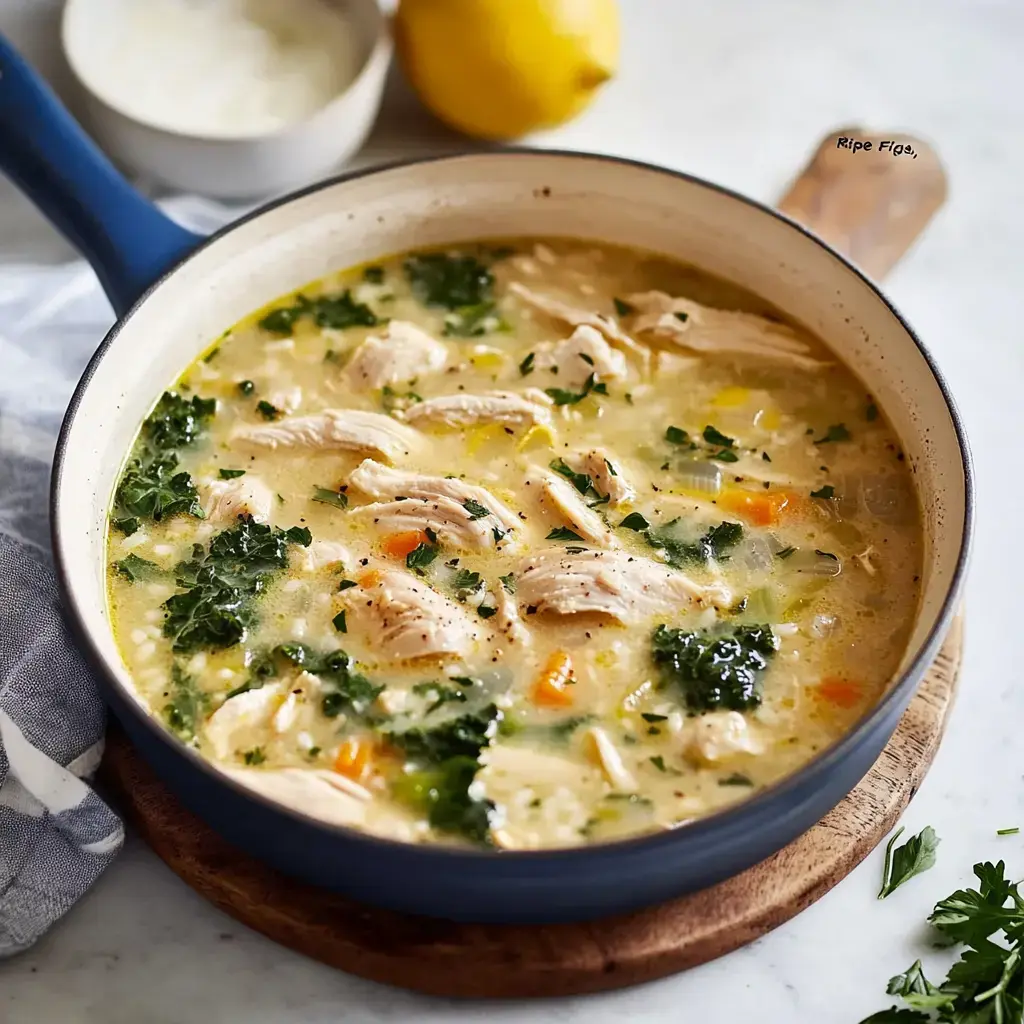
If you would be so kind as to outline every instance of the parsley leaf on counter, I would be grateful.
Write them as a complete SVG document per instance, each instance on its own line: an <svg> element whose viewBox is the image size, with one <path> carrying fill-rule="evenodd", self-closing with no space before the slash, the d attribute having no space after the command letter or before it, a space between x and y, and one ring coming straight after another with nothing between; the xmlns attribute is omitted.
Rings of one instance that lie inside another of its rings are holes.
<svg viewBox="0 0 1024 1024"><path fill-rule="evenodd" d="M947 940L965 947L941 984L936 986L925 977L919 960L889 981L886 993L900 998L908 1008L883 1010L866 1018L861 1024L911 1024L1010 1024L1024 1020L1024 899L1017 884L1007 879L1004 862L974 864L977 888L958 890L936 904L928 920Z"/></svg>
<svg viewBox="0 0 1024 1024"><path fill-rule="evenodd" d="M916 836L911 837L904 845L894 850L895 844L905 829L901 826L892 837L886 847L882 886L877 899L883 899L892 893L897 887L916 875L924 872L934 866L936 851L939 840L933 828L927 826Z"/></svg>

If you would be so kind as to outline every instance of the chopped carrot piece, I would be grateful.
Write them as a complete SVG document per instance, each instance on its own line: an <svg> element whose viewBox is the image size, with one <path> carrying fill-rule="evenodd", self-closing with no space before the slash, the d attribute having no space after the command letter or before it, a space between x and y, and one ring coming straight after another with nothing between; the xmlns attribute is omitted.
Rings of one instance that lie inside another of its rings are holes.
<svg viewBox="0 0 1024 1024"><path fill-rule="evenodd" d="M863 690L859 683L835 676L826 676L821 681L815 692L822 699L838 707L846 709L854 708L860 704L863 698Z"/></svg>
<svg viewBox="0 0 1024 1024"><path fill-rule="evenodd" d="M391 535L384 538L382 545L384 552L391 557L404 558L421 544L429 543L429 539L424 531L417 530L403 532Z"/></svg>
<svg viewBox="0 0 1024 1024"><path fill-rule="evenodd" d="M379 570L371 569L364 572L357 577L357 583L362 587L367 589L375 586L380 582L382 575Z"/></svg>
<svg viewBox="0 0 1024 1024"><path fill-rule="evenodd" d="M567 688L573 684L573 663L570 655L564 651L556 651L550 655L535 683L532 692L532 701L540 706L553 707L566 707L573 704L573 694Z"/></svg>
<svg viewBox="0 0 1024 1024"><path fill-rule="evenodd" d="M334 762L333 767L334 771L355 781L359 781L365 774L369 767L373 752L371 741L366 737L349 736L342 743Z"/></svg>
<svg viewBox="0 0 1024 1024"><path fill-rule="evenodd" d="M738 489L724 491L718 498L718 504L726 510L743 518L754 525L763 526L775 525L779 521L780 513L790 505L791 495L783 491L771 491L757 492Z"/></svg>

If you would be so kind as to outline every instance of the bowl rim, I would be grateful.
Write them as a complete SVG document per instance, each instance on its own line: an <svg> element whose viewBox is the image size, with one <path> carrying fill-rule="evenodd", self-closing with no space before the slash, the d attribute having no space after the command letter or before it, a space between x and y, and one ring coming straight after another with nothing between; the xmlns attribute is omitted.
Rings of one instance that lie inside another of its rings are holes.
<svg viewBox="0 0 1024 1024"><path fill-rule="evenodd" d="M113 325L89 361L68 405L56 443L49 498L50 532L60 594L76 644L100 680L116 692L139 725L170 752L185 758L212 782L291 821L375 853L402 851L424 862L492 864L500 871L518 865L568 865L649 853L680 842L697 843L716 832L746 831L776 817L772 811L786 807L789 794L816 778L829 775L889 714L893 707L908 702L946 636L965 580L973 539L976 501L973 462L961 417L943 374L913 329L879 287L853 263L802 224L773 207L699 176L635 159L581 151L522 147L499 147L491 150L397 160L336 175L265 203L217 230L152 283ZM353 827L330 823L271 798L233 779L196 751L176 738L119 682L94 640L75 602L64 555L58 512L68 442L84 395L100 362L131 317L178 268L237 228L292 201L372 175L423 165L495 157L518 159L556 158L608 163L669 176L712 191L767 214L805 236L869 288L875 299L883 304L919 350L943 398L955 432L964 477L964 514L956 563L935 622L914 656L880 699L852 728L797 769L751 796L680 827L600 843L540 850L500 851L443 844L417 844L376 835Z"/></svg>
<svg viewBox="0 0 1024 1024"><path fill-rule="evenodd" d="M389 19L376 0L342 0L342 6L361 4L367 14L375 20L370 44L357 72L349 82L329 99L299 120L289 122L270 131L225 134L209 131L184 131L160 122L148 120L131 113L112 97L96 90L75 60L75 47L69 44L71 10L90 0L65 0L60 22L60 48L76 83L92 99L114 114L137 126L178 141L207 143L212 145L253 144L277 141L289 141L292 133L301 132L352 95L360 85L374 73L378 65L389 61L393 48ZM330 8L339 8L339 0L325 0ZM384 86L384 76L381 75L380 92Z"/></svg>

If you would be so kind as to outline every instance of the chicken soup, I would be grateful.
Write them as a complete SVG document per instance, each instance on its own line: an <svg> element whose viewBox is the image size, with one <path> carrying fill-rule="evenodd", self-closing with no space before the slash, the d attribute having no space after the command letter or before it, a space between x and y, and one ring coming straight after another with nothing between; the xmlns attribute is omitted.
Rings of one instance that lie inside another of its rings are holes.
<svg viewBox="0 0 1024 1024"><path fill-rule="evenodd" d="M265 308L231 329L164 394L143 423L114 494L108 545L110 613L126 666L151 713L232 779L323 820L406 841L475 844L513 850L574 846L679 826L740 800L796 769L843 734L882 695L902 656L916 611L922 544L915 490L898 439L863 385L822 344L752 295L652 254L568 240L513 240L409 254L334 275Z"/></svg>

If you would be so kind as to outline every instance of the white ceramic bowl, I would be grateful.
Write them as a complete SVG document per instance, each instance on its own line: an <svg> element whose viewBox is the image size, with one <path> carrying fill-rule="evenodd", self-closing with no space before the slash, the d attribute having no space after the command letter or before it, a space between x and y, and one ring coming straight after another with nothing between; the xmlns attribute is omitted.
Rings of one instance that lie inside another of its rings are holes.
<svg viewBox="0 0 1024 1024"><path fill-rule="evenodd" d="M343 11L355 37L357 75L348 87L308 118L273 133L232 137L186 134L150 124L126 113L87 72L89 62L83 58L108 19L117 16L119 4L112 0L67 0L62 21L62 46L81 92L89 129L110 156L133 174L145 176L173 188L219 198L248 199L281 193L325 176L358 151L377 117L392 49L389 25L376 0L328 0Z"/></svg>

